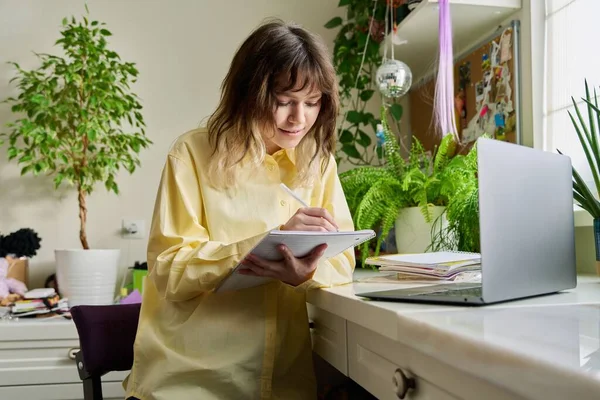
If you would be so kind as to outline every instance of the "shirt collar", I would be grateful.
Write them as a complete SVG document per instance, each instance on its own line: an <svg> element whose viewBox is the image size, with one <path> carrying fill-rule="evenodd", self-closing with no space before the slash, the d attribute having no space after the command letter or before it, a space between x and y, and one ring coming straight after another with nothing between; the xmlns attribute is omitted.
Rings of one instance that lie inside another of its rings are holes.
<svg viewBox="0 0 600 400"><path fill-rule="evenodd" d="M295 149L291 148L293 149L281 149L276 152L272 155L275 158L283 156L284 153L285 155L293 165L296 165L296 156Z"/></svg>

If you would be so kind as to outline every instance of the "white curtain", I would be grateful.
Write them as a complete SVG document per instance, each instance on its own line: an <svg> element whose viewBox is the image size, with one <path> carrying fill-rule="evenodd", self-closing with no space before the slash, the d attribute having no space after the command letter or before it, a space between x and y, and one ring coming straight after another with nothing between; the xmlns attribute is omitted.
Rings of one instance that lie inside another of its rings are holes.
<svg viewBox="0 0 600 400"><path fill-rule="evenodd" d="M600 36L600 0L546 0L546 59L544 121L544 150L551 151L558 149L562 152L571 156L573 164L590 185L593 181L586 159L567 111L575 115L571 97L575 98L582 113L587 121L587 109L581 99L585 94L584 80L587 79L593 97L593 87L598 93L600 103L600 53L597 40Z"/></svg>

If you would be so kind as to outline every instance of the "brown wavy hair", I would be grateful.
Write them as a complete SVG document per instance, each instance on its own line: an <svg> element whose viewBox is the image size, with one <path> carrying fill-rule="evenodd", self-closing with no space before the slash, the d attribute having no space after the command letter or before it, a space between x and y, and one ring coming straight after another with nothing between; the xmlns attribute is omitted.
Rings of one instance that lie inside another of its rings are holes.
<svg viewBox="0 0 600 400"><path fill-rule="evenodd" d="M337 78L328 50L320 38L297 25L277 20L271 20L258 27L243 43L236 53L221 87L222 91L219 106L209 118L207 124L212 154L209 164L209 177L213 186L223 188L235 185L237 167L246 160L256 168L265 160L266 148L260 132L275 132L274 111L277 105L275 94L291 90L302 90L308 87L322 93L320 112L313 126L295 149L297 174L296 185L310 184L315 176L326 167L336 147L336 121L339 105Z"/></svg>

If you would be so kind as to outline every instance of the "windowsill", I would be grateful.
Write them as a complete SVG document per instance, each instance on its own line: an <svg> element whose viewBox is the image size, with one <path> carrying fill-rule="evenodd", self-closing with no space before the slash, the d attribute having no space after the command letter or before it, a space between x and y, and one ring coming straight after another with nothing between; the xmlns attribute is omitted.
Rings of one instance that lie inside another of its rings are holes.
<svg viewBox="0 0 600 400"><path fill-rule="evenodd" d="M578 206L574 205L574 217L575 227L589 227L593 226L593 219L591 215L586 211Z"/></svg>

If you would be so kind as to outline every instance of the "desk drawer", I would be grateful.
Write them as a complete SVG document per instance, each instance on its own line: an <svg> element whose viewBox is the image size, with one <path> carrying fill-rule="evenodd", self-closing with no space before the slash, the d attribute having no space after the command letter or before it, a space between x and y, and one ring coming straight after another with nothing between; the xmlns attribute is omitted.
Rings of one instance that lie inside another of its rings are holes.
<svg viewBox="0 0 600 400"><path fill-rule="evenodd" d="M511 393L455 369L451 366L440 362L403 344L382 336L375 332L348 321L348 369L350 377L379 399L384 400L394 400L398 399L394 377L401 382L399 372L414 380L415 388L408 391L405 399L420 400L455 400L459 399L516 400L521 398Z"/></svg>
<svg viewBox="0 0 600 400"><path fill-rule="evenodd" d="M311 331L311 335L313 350L315 352L344 375L348 376L347 341L347 332L345 319L307 303L309 319L313 324Z"/></svg>
<svg viewBox="0 0 600 400"><path fill-rule="evenodd" d="M63 340L15 341L4 341L0 343L0 386L60 383L80 382L75 362L70 356L79 349L79 343L77 339L67 339Z"/></svg>
<svg viewBox="0 0 600 400"><path fill-rule="evenodd" d="M83 400L83 387L82 383L73 384L54 384L30 386L14 386L0 387L0 399L13 400ZM122 387L120 382L103 382L102 386L103 390L103 396L104 400L123 400L125 396L125 392Z"/></svg>
<svg viewBox="0 0 600 400"><path fill-rule="evenodd" d="M0 387L20 385L38 385L68 383L81 383L75 362L71 357L79 348L79 342L75 340L50 340L48 341L6 342L0 342ZM126 372L113 372L103 376L103 381L122 381L127 374Z"/></svg>

